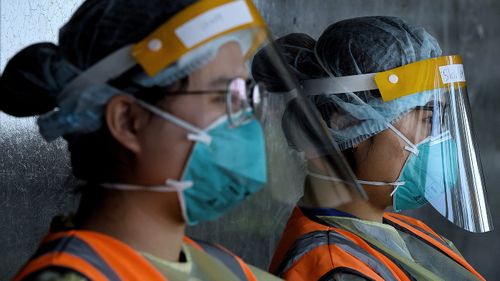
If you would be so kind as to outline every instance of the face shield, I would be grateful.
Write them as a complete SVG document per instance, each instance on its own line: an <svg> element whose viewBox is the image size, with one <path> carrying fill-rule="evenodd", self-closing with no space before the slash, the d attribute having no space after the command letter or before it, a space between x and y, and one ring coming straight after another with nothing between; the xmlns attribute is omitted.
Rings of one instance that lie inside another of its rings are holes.
<svg viewBox="0 0 500 281"><path fill-rule="evenodd" d="M151 170L152 174L167 174L164 183L152 186L139 183L102 183L104 187L126 190L145 190L161 192L177 192L185 220L190 224L215 219L269 183L268 175L281 175L286 166L275 165L271 156L290 153L282 146L272 144L279 140L269 137L280 128L270 122L278 120L276 104L261 83L252 78L249 69L254 54L260 49L267 54L269 66L280 73L280 79L291 88L297 88L294 80L288 73L279 54L271 43L265 23L250 0L204 0L191 5L168 20L140 42L122 47L72 79L57 97L58 108L41 116L38 121L41 134L49 141L61 136L77 136L95 131L102 127L106 104L114 95L125 94L132 96L137 104L155 116L169 123L172 127L168 142L176 145L179 155L171 155L169 161L173 167L166 172L160 168ZM305 139L324 145L322 151L328 152L322 165L325 170L337 174L351 184L339 183L334 192L345 202L350 198L349 190L358 188L349 169L344 168L342 160L323 127L319 124L317 115L299 92L295 91L279 96L279 102L296 101L300 112L311 126L309 130L314 132ZM148 149L158 151L158 157L162 157L162 145L153 144ZM176 135L173 128L183 131Z"/></svg>
<svg viewBox="0 0 500 281"><path fill-rule="evenodd" d="M396 211L419 207L428 202L441 214L459 227L472 232L484 232L492 230L492 226L478 151L471 126L471 117L466 88L466 83L461 56L445 56L421 61L383 72L377 73L305 81L304 85L306 92L316 95L326 92L333 95L340 100L337 104L353 119L358 121L371 119L370 127L371 133L360 125L356 127L356 134L349 132L351 139L365 140L377 134L384 138L386 151L371 169L381 166L383 172L403 166L395 172L396 178L379 180L362 179L357 182L367 185L394 185L393 206ZM361 100L353 92L379 90L381 97L375 100ZM379 134L384 129L374 130L377 126L389 129L386 134ZM402 158L400 147L405 153ZM355 101L345 102L350 99Z"/></svg>

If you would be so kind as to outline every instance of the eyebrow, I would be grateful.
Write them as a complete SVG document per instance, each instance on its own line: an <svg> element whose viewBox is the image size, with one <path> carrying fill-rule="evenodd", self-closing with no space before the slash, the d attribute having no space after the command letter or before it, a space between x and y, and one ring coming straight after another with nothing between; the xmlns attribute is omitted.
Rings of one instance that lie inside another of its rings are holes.
<svg viewBox="0 0 500 281"><path fill-rule="evenodd" d="M213 87L222 86L227 86L227 84L235 77L220 77L216 79L211 81L210 85Z"/></svg>
<svg viewBox="0 0 500 281"><path fill-rule="evenodd" d="M423 106L416 106L415 109L417 110L430 111L434 111L435 106L431 104L427 104Z"/></svg>
<svg viewBox="0 0 500 281"><path fill-rule="evenodd" d="M443 108L443 104L440 100L436 101L432 100L434 101L430 101L426 104L422 106L417 106L416 109L419 110L434 111L436 107L441 109Z"/></svg>
<svg viewBox="0 0 500 281"><path fill-rule="evenodd" d="M251 82L252 80L251 78L243 76L237 76L225 77L223 76L213 80L210 84L213 87L222 86L228 86L229 82L237 78L241 78L245 80L247 84Z"/></svg>

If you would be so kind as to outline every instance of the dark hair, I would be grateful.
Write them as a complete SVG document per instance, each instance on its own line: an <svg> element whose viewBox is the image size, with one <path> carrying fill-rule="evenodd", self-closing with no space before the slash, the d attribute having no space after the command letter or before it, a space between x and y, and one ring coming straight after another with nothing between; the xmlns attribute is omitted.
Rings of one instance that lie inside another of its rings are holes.
<svg viewBox="0 0 500 281"><path fill-rule="evenodd" d="M278 45L282 50L289 66L301 81L311 79L333 76L337 77L367 73L373 73L383 71L421 60L441 55L441 50L436 40L421 27L410 25L396 17L380 17L363 17L344 20L333 24L327 27L316 42L308 36L303 34L289 34L277 40ZM322 95L310 97L326 123L330 128L337 129L346 128L366 121L356 117L340 107L332 100ZM357 105L357 98L367 102L374 100L379 100L381 96L378 90L355 92L356 98L351 95L335 95L335 99L339 99L348 104ZM294 127L285 123L289 122L301 122L300 118L290 118L291 114L284 114L283 129L287 130ZM351 166L355 167L353 148L344 149L344 154ZM339 145L350 148L350 144L342 143L343 140L339 140ZM293 112L295 108L291 105L287 110ZM293 132L284 134L288 136L294 136ZM289 143L293 143L293 139L288 139ZM369 140L373 144L373 137ZM371 136L367 135L363 137L369 138ZM274 79L269 75L269 80ZM292 147L298 147L295 143ZM261 65L260 69L265 69Z"/></svg>
<svg viewBox="0 0 500 281"><path fill-rule="evenodd" d="M307 35L302 33L292 33L276 40L275 44L269 45L259 51L252 60L252 75L255 80L264 84L267 90L274 92L286 92L294 89L289 88L296 85L291 83L283 77L281 69L277 69L276 64L270 63L271 59L270 54L274 55L271 49L276 48L280 51L285 62L285 66L298 80L302 80L308 77L321 77L326 75L319 64L315 63L314 52L314 48L316 41Z"/></svg>
<svg viewBox="0 0 500 281"><path fill-rule="evenodd" d="M275 41L284 54L285 59L292 72L301 80L313 79L328 76L318 61L315 54L316 41L307 35L298 33L294 33L285 36ZM323 151L320 140L315 141L308 138L309 142L304 142L307 137L315 134L305 121L304 113L298 104L297 100L293 99L287 105L282 118L282 128L289 146L298 151L304 151L303 144L316 145L317 151ZM309 99L318 110L322 118L328 127L347 127L358 121L347 112L330 101L327 96L321 95L309 96ZM253 71L254 75L259 75L267 87L271 86L271 89L284 89L284 87L276 83L277 79L265 64L265 59L257 60L258 64ZM356 168L356 162L353 148L343 150L343 154L352 168ZM262 70L260 73L255 70ZM342 99L342 94L338 96Z"/></svg>
<svg viewBox="0 0 500 281"><path fill-rule="evenodd" d="M196 0L87 0L81 5L68 22L61 29L59 35L59 46L49 43L40 43L29 46L18 53L9 61L0 79L0 110L17 117L42 115L57 107L57 97L64 87L80 73L111 53L126 45L135 43L145 37L164 22ZM74 176L91 183L105 182L111 169L119 165L113 151L117 144L103 121L103 126L95 132L63 136L68 142ZM132 83L128 77L143 71L138 65L118 79L107 82L112 86L129 93L145 101L153 104L163 99L170 88L142 88ZM174 87L183 87L187 82L187 78L174 85Z"/></svg>
<svg viewBox="0 0 500 281"><path fill-rule="evenodd" d="M71 79L75 78L78 74L78 70L66 61L60 53L57 46L51 43L39 43L30 46L22 50L13 57L8 63L0 79L0 109L6 113L18 117L22 117L38 115L51 111L57 106L56 99L57 95Z"/></svg>
<svg viewBox="0 0 500 281"><path fill-rule="evenodd" d="M307 34L299 33L291 33L276 40L276 46L282 53L286 64L292 74L300 80L305 80L328 76L316 59L314 51L317 42ZM303 108L297 99L293 99L288 102L283 115L281 123L282 129L288 144L292 148L298 151L313 150L322 153L331 147L323 147L322 141L312 138L318 134L306 121L307 119ZM275 70L269 63L269 59L266 54L265 48L255 55L252 66L252 74L255 80L264 83L267 89L273 92L279 92L290 91L290 85L281 80L279 71ZM311 97L310 99L319 111L327 126L331 126L330 120L332 115L341 110L331 103L326 101L326 97L320 95ZM354 156L351 150L345 152L346 157L351 165L354 166ZM316 146L313 148L305 147L311 145Z"/></svg>

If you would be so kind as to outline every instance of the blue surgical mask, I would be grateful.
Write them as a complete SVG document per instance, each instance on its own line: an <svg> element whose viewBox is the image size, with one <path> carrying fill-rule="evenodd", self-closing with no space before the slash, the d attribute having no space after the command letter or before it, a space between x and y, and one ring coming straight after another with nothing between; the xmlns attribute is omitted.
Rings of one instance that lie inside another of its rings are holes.
<svg viewBox="0 0 500 281"><path fill-rule="evenodd" d="M430 138L418 145L418 155L410 154L406 163L398 180L404 184L398 186L393 195L393 207L395 211L415 209L425 205L428 201L443 195L447 191L455 186L457 179L457 157L456 144L451 137L447 137L449 138L434 140Z"/></svg>
<svg viewBox="0 0 500 281"><path fill-rule="evenodd" d="M202 222L216 219L251 195L261 189L267 182L267 167L264 136L262 126L257 120L253 119L237 127L233 127L229 124L227 116L222 117L204 129L200 129L172 115L144 102L138 101L142 106L162 118L188 130L187 138L195 142L194 146L183 173L181 180L167 179L165 185L148 187L125 184L102 184L108 188L131 190L146 190L162 192L170 192L174 191L178 193L184 219L190 226Z"/></svg>
<svg viewBox="0 0 500 281"><path fill-rule="evenodd" d="M447 190L453 189L457 181L458 164L456 143L452 138L449 132L442 134L437 137L429 137L416 146L410 141L398 130L390 124L387 126L402 139L407 145L403 148L411 153L407 159L397 180L393 182L385 182L361 180L356 180L360 184L371 186L386 186L391 185L395 187L391 195L393 198L393 207L395 211L414 209L418 208L424 205L429 201L443 196ZM331 181L338 182L343 180L336 177L327 176L308 172L309 176Z"/></svg>
<svg viewBox="0 0 500 281"><path fill-rule="evenodd" d="M399 177L395 182L381 182L358 180L360 184L376 186L384 186L391 185L396 187L391 194L393 197L393 207L395 211L415 209L425 205L428 201L443 195L447 189L450 190L456 184L457 178L457 151L456 144L453 140L449 132L433 137L427 138L419 144L415 145L404 136L401 132L391 125L388 127L408 144L404 147L410 154L403 167Z"/></svg>
<svg viewBox="0 0 500 281"><path fill-rule="evenodd" d="M186 206L186 218L190 225L217 218L252 194L256 192L267 183L267 168L263 130L259 122L255 119L236 128L231 128L225 116L212 126L207 132L211 136L212 140L210 144L200 142L196 143L186 167L182 179L193 182L193 186L185 190L183 195Z"/></svg>

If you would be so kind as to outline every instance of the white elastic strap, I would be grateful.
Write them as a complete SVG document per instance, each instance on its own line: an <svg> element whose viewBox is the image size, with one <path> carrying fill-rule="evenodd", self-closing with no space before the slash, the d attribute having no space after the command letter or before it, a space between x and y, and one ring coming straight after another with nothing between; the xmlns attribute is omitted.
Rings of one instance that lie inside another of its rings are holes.
<svg viewBox="0 0 500 281"><path fill-rule="evenodd" d="M384 182L368 181L358 180L356 181L360 184L372 186L384 186L388 185L393 186L395 187L393 191L391 192L390 196L393 196L398 188L406 183L404 182L394 182L390 183Z"/></svg>
<svg viewBox="0 0 500 281"><path fill-rule="evenodd" d="M128 184L118 184L104 183L99 185L103 187L109 189L128 191L139 191L158 192L165 193L174 192L177 194L184 219L187 223L188 219L186 205L183 191L187 189L192 187L194 183L191 181L180 181L169 179L166 180L166 185L151 186L147 186Z"/></svg>
<svg viewBox="0 0 500 281"><path fill-rule="evenodd" d="M302 86L304 90L309 95L319 95L327 93L331 94L350 93L370 90L374 90L378 89L374 79L376 73L371 73L369 74L364 74L348 76L334 77L315 79L308 80L302 81Z"/></svg>
<svg viewBox="0 0 500 281"><path fill-rule="evenodd" d="M202 142L207 144L208 145L210 144L212 139L206 132L214 128L227 121L227 115L223 115L215 121L208 126L208 127L203 130L202 129L203 134L188 134L188 139L192 141ZM206 138L208 137L209 139Z"/></svg>
<svg viewBox="0 0 500 281"><path fill-rule="evenodd" d="M180 181L169 179L168 178L166 182L167 186L171 186L175 188L179 191L184 191L184 190L192 187L194 183L192 182L194 181Z"/></svg>
<svg viewBox="0 0 500 281"><path fill-rule="evenodd" d="M337 182L345 183L345 181L339 178L335 177L328 176L316 173L315 173L308 171L307 173L308 175L313 177L316 178L328 181Z"/></svg>
<svg viewBox="0 0 500 281"><path fill-rule="evenodd" d="M393 124L388 123L388 127L399 137L408 144L403 148L413 154L418 155L419 153L419 151L417 147L397 129L392 125Z"/></svg>
<svg viewBox="0 0 500 281"><path fill-rule="evenodd" d="M395 186L400 186L405 184L405 182L391 182L393 183L386 182L368 181L361 180L357 180L357 181L359 184L375 186L384 186L388 185Z"/></svg>
<svg viewBox="0 0 500 281"><path fill-rule="evenodd" d="M378 186L384 186L388 185L393 186L395 187L393 191L391 192L390 196L393 196L397 189L401 186L405 184L405 182L396 182L388 183L384 182L368 181L360 180L356 180L356 182L363 185ZM324 180L328 181L337 182L345 182L344 180L334 177L324 175L315 173L308 171L307 174L313 177Z"/></svg>
<svg viewBox="0 0 500 281"><path fill-rule="evenodd" d="M194 134L190 133L187 135L187 139L191 141L197 142L201 142L207 144L208 146L211 142L211 138L209 135L205 134Z"/></svg>
<svg viewBox="0 0 500 281"><path fill-rule="evenodd" d="M400 186L403 186L401 185L397 185L397 187L396 185L394 189L391 193L390 195L392 198Z"/></svg>
<svg viewBox="0 0 500 281"><path fill-rule="evenodd" d="M123 47L101 60L86 70L69 83L58 96L57 100L59 104L66 99L68 95L80 93L80 90L93 85L99 85L106 84L111 79L119 76L137 64L132 55L132 45Z"/></svg>
<svg viewBox="0 0 500 281"><path fill-rule="evenodd" d="M164 193L169 192L181 192L193 186L193 181L179 181L167 179L166 185L151 186L147 186L128 184L118 184L104 183L99 185L109 189L114 189L128 191L145 191L160 192Z"/></svg>
<svg viewBox="0 0 500 281"><path fill-rule="evenodd" d="M210 144L212 140L211 136L206 133L205 131L190 124L178 118L173 115L163 111L147 103L137 99L136 101L142 106L146 109L162 118L175 124L180 127L185 129L191 132L191 133L187 135L188 140L198 142L202 142L208 145Z"/></svg>

